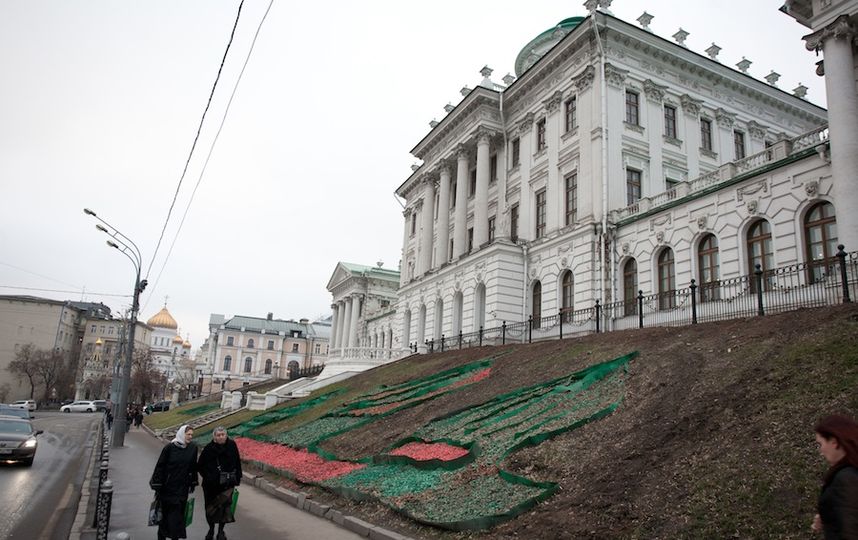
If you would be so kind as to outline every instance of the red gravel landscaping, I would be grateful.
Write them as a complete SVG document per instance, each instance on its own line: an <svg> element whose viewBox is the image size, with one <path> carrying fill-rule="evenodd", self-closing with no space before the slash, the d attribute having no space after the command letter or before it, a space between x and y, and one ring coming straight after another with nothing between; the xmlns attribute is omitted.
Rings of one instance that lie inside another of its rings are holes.
<svg viewBox="0 0 858 540"><path fill-rule="evenodd" d="M470 452L464 448L454 446L444 443L429 443L413 442L404 445L390 452L389 455L398 456L405 456L418 461L426 461L435 459L443 461L451 461L467 455Z"/></svg>
<svg viewBox="0 0 858 540"><path fill-rule="evenodd" d="M291 474L296 480L306 483L316 483L341 476L365 467L363 464L339 461L328 461L313 453L309 453L306 449L297 450L281 444L260 442L249 438L238 437L235 440L243 460L257 461L264 463Z"/></svg>

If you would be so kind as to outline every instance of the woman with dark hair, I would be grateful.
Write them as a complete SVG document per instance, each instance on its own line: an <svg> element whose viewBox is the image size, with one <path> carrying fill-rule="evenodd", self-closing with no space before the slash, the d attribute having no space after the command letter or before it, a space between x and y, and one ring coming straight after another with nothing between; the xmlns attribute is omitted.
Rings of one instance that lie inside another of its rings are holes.
<svg viewBox="0 0 858 540"><path fill-rule="evenodd" d="M162 518L158 526L157 536L158 540L170 539L183 539L187 537L185 521L185 511L189 496L197 484L197 447L192 441L194 428L184 424L178 430L174 439L163 448L150 480L150 487L155 491L162 508Z"/></svg>
<svg viewBox="0 0 858 540"><path fill-rule="evenodd" d="M823 532L826 540L854 539L858 540L858 422L844 415L831 415L822 419L814 428L820 453L830 465L824 477L822 489L818 501L818 513L814 518L812 529L817 532Z"/></svg>

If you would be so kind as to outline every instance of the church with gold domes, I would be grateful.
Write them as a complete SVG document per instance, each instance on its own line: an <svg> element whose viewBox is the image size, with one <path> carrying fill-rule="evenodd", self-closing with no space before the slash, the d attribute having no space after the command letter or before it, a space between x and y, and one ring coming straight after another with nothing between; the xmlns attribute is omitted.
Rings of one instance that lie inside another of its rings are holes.
<svg viewBox="0 0 858 540"><path fill-rule="evenodd" d="M192 345L187 339L183 339L179 333L179 325L170 313L165 303L164 307L147 321L146 325L152 328L148 344L152 358L152 366L164 375L176 391L181 387L186 389L196 381L196 375L194 371L193 360L190 354ZM169 394L165 396L166 400L170 398Z"/></svg>

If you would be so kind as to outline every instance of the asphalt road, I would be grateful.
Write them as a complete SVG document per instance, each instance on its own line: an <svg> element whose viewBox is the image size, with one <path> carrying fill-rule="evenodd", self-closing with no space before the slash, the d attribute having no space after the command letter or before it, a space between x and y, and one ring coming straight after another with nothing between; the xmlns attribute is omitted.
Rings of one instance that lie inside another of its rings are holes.
<svg viewBox="0 0 858 540"><path fill-rule="evenodd" d="M76 509L97 426L102 417L102 413L67 413L35 411L33 425L45 432L38 437L39 442L35 459L32 467L0 462L0 532L0 538L35 540L54 540L67 539L75 518Z"/></svg>

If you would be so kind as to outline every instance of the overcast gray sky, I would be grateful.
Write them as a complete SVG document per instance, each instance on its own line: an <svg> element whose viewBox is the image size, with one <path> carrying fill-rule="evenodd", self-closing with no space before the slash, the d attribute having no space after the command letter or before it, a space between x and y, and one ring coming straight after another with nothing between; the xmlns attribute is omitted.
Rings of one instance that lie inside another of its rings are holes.
<svg viewBox="0 0 858 540"><path fill-rule="evenodd" d="M246 0L217 91L141 303L143 321L155 314L169 295L169 309L197 348L206 336L209 313L310 319L328 314L331 297L324 288L338 260L397 268L401 246L401 208L392 193L410 173L410 150L429 130L428 121L443 118L445 103L458 104L460 87L477 85L483 65L493 68L495 81L512 70L516 55L528 41L566 17L586 14L581 1L355 1L275 2L266 20L172 254L158 278L268 0ZM81 0L0 0L0 285L0 294L29 294L60 299L102 301L118 311L130 305L129 295L133 284L132 264L108 246L82 208L89 207L134 240L142 249L146 273L231 31L240 0L151 0L144 2ZM800 81L810 88L808 99L825 106L824 81L813 73L817 59L800 40L809 31L777 10L782 0L660 1L614 0L611 13L632 23L645 10L654 16L652 31L669 39L680 27L689 32L688 48L701 53L714 41L723 48L719 60L732 67L745 56L753 62L749 74L761 79L772 69L783 75L778 86L791 91Z"/></svg>

